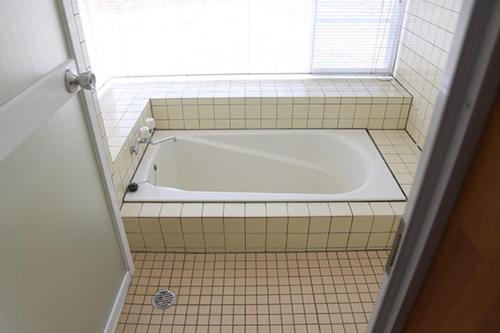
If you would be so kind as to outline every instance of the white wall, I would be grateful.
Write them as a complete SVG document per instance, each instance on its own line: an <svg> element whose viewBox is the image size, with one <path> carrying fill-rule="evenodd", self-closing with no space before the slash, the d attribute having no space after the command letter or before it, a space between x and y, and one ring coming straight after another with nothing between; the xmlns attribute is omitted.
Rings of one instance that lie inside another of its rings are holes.
<svg viewBox="0 0 500 333"><path fill-rule="evenodd" d="M394 76L413 96L413 100L406 129L419 146L423 146L441 82L451 46L463 0L409 0L406 8L405 19L396 64Z"/></svg>

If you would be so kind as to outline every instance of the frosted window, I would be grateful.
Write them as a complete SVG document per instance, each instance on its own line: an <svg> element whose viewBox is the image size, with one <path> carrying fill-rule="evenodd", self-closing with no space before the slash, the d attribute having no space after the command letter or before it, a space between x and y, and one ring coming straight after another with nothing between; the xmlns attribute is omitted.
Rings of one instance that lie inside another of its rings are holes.
<svg viewBox="0 0 500 333"><path fill-rule="evenodd" d="M80 0L83 25L92 64L103 76L133 76L265 73L318 73L325 72L352 73L391 72L392 68L402 12L400 2L392 0L224 0Z"/></svg>

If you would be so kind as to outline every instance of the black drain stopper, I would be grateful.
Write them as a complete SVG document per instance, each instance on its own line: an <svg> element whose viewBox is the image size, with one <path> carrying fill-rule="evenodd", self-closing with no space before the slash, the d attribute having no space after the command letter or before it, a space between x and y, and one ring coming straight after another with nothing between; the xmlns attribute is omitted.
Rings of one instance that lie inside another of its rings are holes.
<svg viewBox="0 0 500 333"><path fill-rule="evenodd" d="M127 188L129 192L136 192L138 190L139 186L137 183L133 182L134 183L130 183Z"/></svg>

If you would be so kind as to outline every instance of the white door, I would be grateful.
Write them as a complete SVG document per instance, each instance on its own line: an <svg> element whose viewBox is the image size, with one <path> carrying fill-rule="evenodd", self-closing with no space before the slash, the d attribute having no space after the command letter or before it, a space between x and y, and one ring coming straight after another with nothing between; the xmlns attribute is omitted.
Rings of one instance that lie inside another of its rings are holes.
<svg viewBox="0 0 500 333"><path fill-rule="evenodd" d="M0 163L0 332L19 333L30 332L51 333L80 332L85 333L111 331L120 306L119 297L130 281L130 265L123 254L126 248L117 231L116 219L110 197L99 156L93 143L96 139L81 101L82 93L68 93L64 85L64 71L68 68L76 69L76 63L70 59L70 48L66 42L60 8L56 0L26 0L14 1L0 0Z"/></svg>

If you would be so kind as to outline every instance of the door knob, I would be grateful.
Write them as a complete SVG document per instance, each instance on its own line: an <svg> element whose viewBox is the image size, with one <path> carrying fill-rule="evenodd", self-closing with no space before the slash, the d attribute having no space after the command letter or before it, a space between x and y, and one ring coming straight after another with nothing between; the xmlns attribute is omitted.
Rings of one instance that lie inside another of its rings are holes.
<svg viewBox="0 0 500 333"><path fill-rule="evenodd" d="M79 85L82 89L94 91L95 90L96 84L96 76L90 71L82 73L79 75L77 75L70 70L65 71L65 86L68 92L72 93L76 91Z"/></svg>

